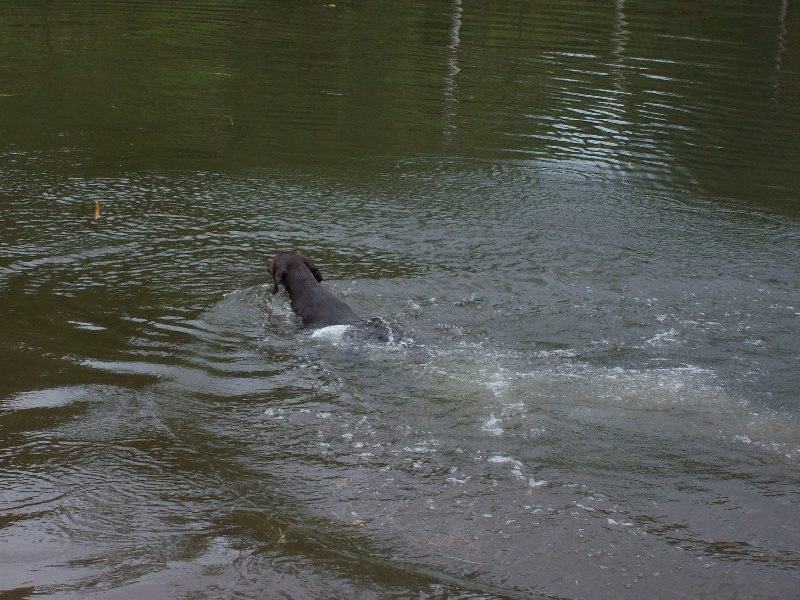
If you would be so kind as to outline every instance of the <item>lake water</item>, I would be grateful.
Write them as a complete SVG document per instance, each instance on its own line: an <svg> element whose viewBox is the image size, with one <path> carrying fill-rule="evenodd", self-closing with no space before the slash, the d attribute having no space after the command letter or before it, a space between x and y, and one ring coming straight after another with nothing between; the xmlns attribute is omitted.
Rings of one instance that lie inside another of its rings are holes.
<svg viewBox="0 0 800 600"><path fill-rule="evenodd" d="M561 599L796 598L800 580L800 9L794 2L433 2L58 2L7 0L0 5L0 418L0 598L356 598L556 598ZM285 249L298 249L317 262L328 286L364 318L382 318L403 340L380 344L302 327L283 293L272 296L266 260Z"/></svg>

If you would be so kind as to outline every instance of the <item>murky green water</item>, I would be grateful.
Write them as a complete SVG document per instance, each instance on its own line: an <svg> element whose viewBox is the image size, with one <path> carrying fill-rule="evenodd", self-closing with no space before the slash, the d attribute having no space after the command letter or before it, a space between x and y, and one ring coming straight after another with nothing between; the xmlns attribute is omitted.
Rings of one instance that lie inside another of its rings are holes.
<svg viewBox="0 0 800 600"><path fill-rule="evenodd" d="M102 598L792 598L800 584L800 375L800 13L795 3L550 2L277 2L11 2L0 3L0 466L0 597ZM318 263L329 286L365 318L380 317L405 336L402 342L374 345L301 328L282 293L273 297L264 261L288 247L302 250Z"/></svg>

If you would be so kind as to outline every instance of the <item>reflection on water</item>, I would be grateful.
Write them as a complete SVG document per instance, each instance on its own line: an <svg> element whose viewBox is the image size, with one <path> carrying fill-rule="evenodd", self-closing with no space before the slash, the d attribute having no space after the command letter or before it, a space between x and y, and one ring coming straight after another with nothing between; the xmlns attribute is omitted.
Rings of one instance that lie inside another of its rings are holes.
<svg viewBox="0 0 800 600"><path fill-rule="evenodd" d="M788 30L787 26L788 6L788 0L782 0L779 15L779 29L777 47L774 62L774 73L772 79L773 88L775 93L773 99L776 103L780 103L781 83L781 71L783 67L783 58L787 48L787 36Z"/></svg>
<svg viewBox="0 0 800 600"><path fill-rule="evenodd" d="M0 130L13 151L50 150L66 170L92 176L121 170L184 167L202 170L269 166L337 165L368 156L466 155L517 160L586 160L603 171L627 176L648 175L670 188L677 185L777 207L795 198L797 142L797 68L790 48L794 14L787 1L769 10L725 5L687 9L663 1L644 10L619 1L601 9L581 2L491 6L450 3L447 8L417 2L392 11L378 3L253 7L247 1L223 5L208 0L185 8L136 3L75 5L70 13L48 5L8 2L0 9L8 34L0 42L4 78Z"/></svg>
<svg viewBox="0 0 800 600"><path fill-rule="evenodd" d="M354 5L319 3L70 4L4 3L0 9L0 304L0 596L264 598L557 598L790 597L797 586L800 433L797 372L800 265L797 213L796 14L787 1L771 8L640 6L620 0L603 8L584 3ZM403 338L384 345L302 328L283 294L272 295L265 263L275 251L299 248L319 264L327 286L363 316L385 321Z"/></svg>
<svg viewBox="0 0 800 600"><path fill-rule="evenodd" d="M452 136L456 127L455 122L457 101L455 79L460 70L458 66L458 50L460 43L461 15L463 11L461 0L453 0L453 6L452 23L450 31L448 67L448 71L445 80L444 112L445 126L444 134L447 139Z"/></svg>

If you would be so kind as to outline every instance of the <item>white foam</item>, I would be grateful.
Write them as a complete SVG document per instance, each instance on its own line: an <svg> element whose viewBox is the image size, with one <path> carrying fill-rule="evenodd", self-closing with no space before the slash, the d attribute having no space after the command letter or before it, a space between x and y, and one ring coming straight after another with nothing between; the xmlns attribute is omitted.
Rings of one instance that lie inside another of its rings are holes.
<svg viewBox="0 0 800 600"><path fill-rule="evenodd" d="M319 339L324 339L333 342L338 342L342 340L347 332L352 326L350 325L333 325L317 329L312 334L312 338Z"/></svg>
<svg viewBox="0 0 800 600"><path fill-rule="evenodd" d="M661 331L645 342L646 345L659 346L670 343L680 343L678 330L670 329L667 331Z"/></svg>
<svg viewBox="0 0 800 600"><path fill-rule="evenodd" d="M492 413L488 419L482 424L482 430L497 436L501 435L505 431L498 425L501 421Z"/></svg>
<svg viewBox="0 0 800 600"><path fill-rule="evenodd" d="M493 455L487 459L487 462L494 463L499 463L501 464L511 462L515 463L520 464L512 458L507 456L499 455Z"/></svg>
<svg viewBox="0 0 800 600"><path fill-rule="evenodd" d="M541 350L534 353L534 357L543 359L550 358L575 358L580 353L574 349L557 349L555 350Z"/></svg>
<svg viewBox="0 0 800 600"><path fill-rule="evenodd" d="M490 456L487 460L487 462L497 464L510 464L511 468L511 474L518 480L523 481L531 488L540 487L547 484L547 480L537 480L533 477L528 477L523 473L524 467L523 463L509 456L497 454Z"/></svg>

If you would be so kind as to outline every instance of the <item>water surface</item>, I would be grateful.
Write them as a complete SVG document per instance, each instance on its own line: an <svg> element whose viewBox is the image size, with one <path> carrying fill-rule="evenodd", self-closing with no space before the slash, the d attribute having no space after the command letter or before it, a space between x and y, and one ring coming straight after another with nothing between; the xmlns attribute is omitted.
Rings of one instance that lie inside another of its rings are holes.
<svg viewBox="0 0 800 600"><path fill-rule="evenodd" d="M798 11L788 1L750 7L731 1L705 7L611 3L314 3L4 2L0 12L0 374L0 596L70 598L731 598L792 598L798 586L800 460L800 224ZM292 314L285 294L272 295L266 259L293 247L315 259L329 287L365 318L380 318L404 337L390 344L355 341L332 331L314 335Z"/></svg>

